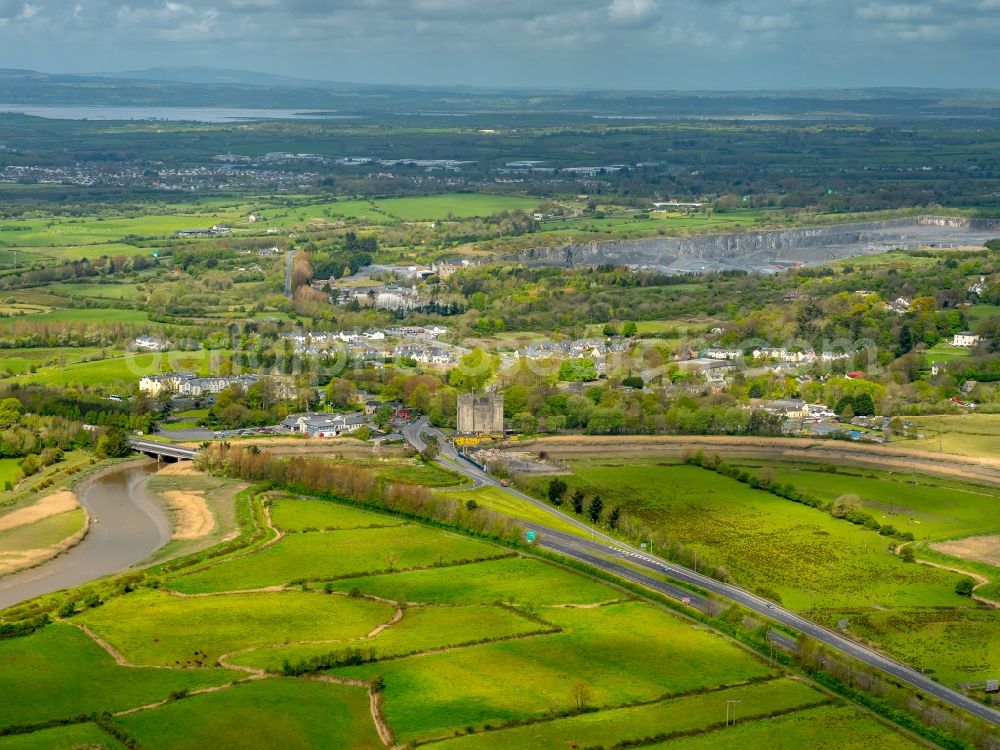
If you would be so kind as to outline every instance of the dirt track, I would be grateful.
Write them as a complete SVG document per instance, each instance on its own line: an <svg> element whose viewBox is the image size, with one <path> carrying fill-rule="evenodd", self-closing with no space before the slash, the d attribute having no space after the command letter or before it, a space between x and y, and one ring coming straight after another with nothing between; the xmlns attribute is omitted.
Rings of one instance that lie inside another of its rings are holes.
<svg viewBox="0 0 1000 750"><path fill-rule="evenodd" d="M559 436L528 441L518 445L538 452L545 451L551 458L627 456L677 456L684 452L701 450L726 456L778 459L870 467L909 472L913 471L1000 485L1000 459L964 457L896 446L864 445L841 441L786 438L749 438L725 436Z"/></svg>

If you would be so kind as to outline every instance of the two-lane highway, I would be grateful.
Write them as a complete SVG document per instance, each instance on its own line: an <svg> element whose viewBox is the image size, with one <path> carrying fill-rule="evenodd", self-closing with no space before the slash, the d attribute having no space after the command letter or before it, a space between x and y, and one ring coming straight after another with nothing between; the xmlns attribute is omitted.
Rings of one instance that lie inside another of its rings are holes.
<svg viewBox="0 0 1000 750"><path fill-rule="evenodd" d="M417 451L426 448L425 433L434 435L441 449L439 463L481 485L491 485L520 499L581 530L584 535L580 537L533 525L539 532L539 544L548 549L675 598L689 597L692 605L701 607L705 600L686 590L607 559L616 557L682 584L697 587L788 627L861 662L878 669L890 676L994 725L1000 727L1000 712L932 680L922 673L739 587L724 583L626 544L537 499L510 487L504 487L493 477L458 455L454 447L441 432L430 426L425 417L404 428L404 437Z"/></svg>

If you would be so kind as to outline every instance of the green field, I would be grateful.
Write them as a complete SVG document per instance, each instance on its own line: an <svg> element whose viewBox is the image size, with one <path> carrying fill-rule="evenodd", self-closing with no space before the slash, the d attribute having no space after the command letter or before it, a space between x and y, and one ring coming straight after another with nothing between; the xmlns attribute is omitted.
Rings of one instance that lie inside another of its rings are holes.
<svg viewBox="0 0 1000 750"><path fill-rule="evenodd" d="M169 585L182 593L198 593L250 589L287 584L296 580L340 578L393 569L404 569L494 557L506 553L502 548L419 526L402 526L290 535L264 550L245 558L224 562L207 570L170 580Z"/></svg>
<svg viewBox="0 0 1000 750"><path fill-rule="evenodd" d="M366 200L344 200L340 201L325 202L289 208L284 207L268 209L263 212L265 217L264 226L320 225L345 219L357 219L376 224L391 222L389 218L373 209L372 204Z"/></svg>
<svg viewBox="0 0 1000 750"><path fill-rule="evenodd" d="M13 486L24 476L19 466L21 459L17 458L0 458L0 491L8 482Z"/></svg>
<svg viewBox="0 0 1000 750"><path fill-rule="evenodd" d="M524 196L471 193L452 193L437 195L387 199L377 201L378 208L400 219L408 221L421 221L444 220L450 216L454 218L483 217L502 211L522 210L530 211L537 205L538 199Z"/></svg>
<svg viewBox="0 0 1000 750"><path fill-rule="evenodd" d="M156 237L172 236L177 230L209 227L217 223L228 223L240 217L234 213L214 213L216 214L164 215L152 214L134 217L120 217L73 218L61 217L42 219L5 220L0 226L0 230L6 230L5 240L8 246L35 248L55 248L63 246L97 245L103 243L113 243L129 235ZM112 250L102 249L99 254L119 254Z"/></svg>
<svg viewBox="0 0 1000 750"><path fill-rule="evenodd" d="M882 524L890 524L902 531L912 532L917 540L959 537L1000 531L1000 517L995 510L1000 499L1000 489L955 480L908 473L844 467L831 468L813 464L771 463L766 464L780 484L791 484L823 500L834 501L843 494L857 495L861 505ZM762 464L750 461L738 461L738 465L747 467L759 474Z"/></svg>
<svg viewBox="0 0 1000 750"><path fill-rule="evenodd" d="M978 623L979 633L957 650L954 642L924 640L923 663L943 674L966 681L982 674L984 664L1000 670L1000 658L990 643L1000 641L1000 619L978 617L976 603L953 592L959 574L903 561L890 550L893 543L885 537L820 510L792 502L701 468L683 465L620 465L581 462L575 465L571 486L602 495L606 506L619 504L694 550L709 571L721 564L740 585L779 598L782 603L831 625L866 614L887 612L885 620L875 620L866 635L895 655L907 658L906 631L893 632L893 614L919 610L924 618L938 618L942 631L970 629L969 618ZM952 491L962 483L924 478L916 488L907 487L908 474L887 483L861 477L778 467L775 473L799 471L791 483L804 483L817 492L838 493L840 489L859 488L865 497L887 499L883 493L891 492L915 507L910 517L926 516L928 528L979 528L996 520L989 510L992 496L977 494L981 488L967 485L962 493Z"/></svg>
<svg viewBox="0 0 1000 750"><path fill-rule="evenodd" d="M31 383L49 385L80 385L119 389L125 391L138 387L138 382L143 376L159 374L164 371L191 371L204 374L217 370L218 363L226 360L228 353L220 350L202 350L190 352L171 352L127 354L123 356L59 367L42 368L32 375L21 376L22 380L30 379Z"/></svg>
<svg viewBox="0 0 1000 750"><path fill-rule="evenodd" d="M17 322L30 322L34 324L64 325L102 323L149 324L148 314L144 311L127 309L101 308L82 308L80 309L60 309L34 315L10 318L0 318L0 327L10 327Z"/></svg>
<svg viewBox="0 0 1000 750"><path fill-rule="evenodd" d="M124 750L125 746L121 744L93 723L83 723L43 730L29 734L0 737L0 750Z"/></svg>
<svg viewBox="0 0 1000 750"><path fill-rule="evenodd" d="M929 348L924 351L925 361L927 367L934 362L949 362L953 360L968 357L972 351L966 347L957 347L945 342L941 342Z"/></svg>
<svg viewBox="0 0 1000 750"><path fill-rule="evenodd" d="M287 531L356 529L370 527L402 525L406 522L396 517L378 514L341 504L310 499L290 497L283 497L274 501L270 511L273 524L278 528Z"/></svg>
<svg viewBox="0 0 1000 750"><path fill-rule="evenodd" d="M991 317L1000 316L1000 305L994 305L982 303L972 305L964 309L964 311L969 320L975 323L987 319Z"/></svg>
<svg viewBox="0 0 1000 750"><path fill-rule="evenodd" d="M96 347L64 348L24 348L0 350L0 373L9 372L14 375L24 374L33 367L38 368L49 366L56 366L63 367L67 365L85 361L101 354L102 350ZM122 354L111 350L106 350L107 355Z"/></svg>
<svg viewBox="0 0 1000 750"><path fill-rule="evenodd" d="M67 283L51 284L43 287L44 292L71 297L79 296L100 299L125 300L138 300L144 295L139 290L137 283L120 283L108 284L80 283Z"/></svg>
<svg viewBox="0 0 1000 750"><path fill-rule="evenodd" d="M917 667L947 685L993 679L1000 661L1000 639L997 627L997 610L983 607L944 610L934 609L896 609L889 612L867 611L860 613L844 613L851 632L863 638L875 640L907 664Z"/></svg>
<svg viewBox="0 0 1000 750"><path fill-rule="evenodd" d="M981 456L991 458L1000 457L1000 414L973 414L945 415L909 418L916 426L923 439L907 440L903 445L916 448L968 456Z"/></svg>
<svg viewBox="0 0 1000 750"><path fill-rule="evenodd" d="M463 490L439 492L438 496L464 503L471 500L481 506L500 513L522 519L529 525L533 523L569 533L580 533L580 530L563 520L551 515L531 504L517 498L498 488L490 486L486 486L471 490Z"/></svg>
<svg viewBox="0 0 1000 750"><path fill-rule="evenodd" d="M767 748L771 750L869 750L874 747L883 750L915 750L926 746L887 727L869 716L847 707L813 709L754 723L741 723L735 727L720 729L714 732L648 746L649 750L715 750L719 748Z"/></svg>
<svg viewBox="0 0 1000 750"><path fill-rule="evenodd" d="M574 218L547 220L542 225L542 232L558 235L573 235L585 233L630 236L647 236L655 234L676 235L744 229L757 226L767 212L759 210L739 210L731 212L710 214L700 213L686 215L675 213L644 213L645 218L633 215L623 216L582 216Z"/></svg>
<svg viewBox="0 0 1000 750"><path fill-rule="evenodd" d="M84 719L89 712L128 712L102 720L114 722L140 747L191 750L203 748L379 748L365 684L333 684L330 680L383 678L381 714L401 744L438 738L457 748L597 747L662 735L717 733L725 700L739 700L742 720L766 725L793 716L840 711L854 723L859 715L804 683L778 674L759 659L710 630L610 586L548 562L516 555L456 565L439 564L504 554L503 548L414 523L401 524L392 517L330 502L285 496L273 500L270 511L279 528L295 530L269 545L139 589L76 613L70 623L89 629L129 666L116 666L110 653L69 623L53 623L37 634L0 642L0 750L119 748ZM349 649L367 653L376 661L324 670L295 679L262 674ZM165 589L193 592L283 585L294 578L335 578L345 570L365 575L311 584L311 588L182 596ZM3 727L78 717L83 724L2 738ZM154 491L183 486L206 487L217 478L156 477ZM375 574L391 559L392 567L422 566L418 569ZM510 720L538 723L499 729ZM579 700L590 710L576 714Z"/></svg>
<svg viewBox="0 0 1000 750"><path fill-rule="evenodd" d="M620 466L608 464L575 465L571 487L581 486L589 495L600 493L607 507L618 504L654 524L661 525L669 518L669 534L697 549L706 561L727 566L736 580L749 588L764 588L778 592L784 604L799 611L811 608L813 590L820 607L840 608L860 606L962 606L962 599L952 593L957 575L903 563L889 550L889 541L878 534L815 509L792 502L698 467L679 465L631 465L626 472Z"/></svg>
<svg viewBox="0 0 1000 750"><path fill-rule="evenodd" d="M518 727L463 736L440 743L441 750L504 750L508 748L605 747L624 741L637 741L648 737L710 730L720 723L719 708L729 701L739 701L740 716L745 720L765 718L774 713L815 706L830 701L827 696L801 682L786 678L701 693L639 706L606 710Z"/></svg>
<svg viewBox="0 0 1000 750"><path fill-rule="evenodd" d="M346 462L336 460L332 462L352 466L360 466L375 473L380 477L390 481L424 485L430 487L449 487L463 484L467 481L456 473L451 472L432 462L423 462L415 458L389 458L385 459L353 460Z"/></svg>
<svg viewBox="0 0 1000 750"><path fill-rule="evenodd" d="M85 513L84 509L77 509L39 520L30 524L0 532L0 562L5 553L48 548L58 544L81 531L84 525Z"/></svg>
<svg viewBox="0 0 1000 750"><path fill-rule="evenodd" d="M125 716L116 721L144 748L179 750L201 750L212 748L231 750L258 750L263 747L278 750L379 750L383 748L370 718L367 694L361 689L304 680L271 679L237 686L223 691L194 696L162 707Z"/></svg>
<svg viewBox="0 0 1000 750"><path fill-rule="evenodd" d="M36 634L0 642L0 692L5 697L0 703L0 727L37 723L95 712L114 711L165 699L171 692L223 684L234 677L234 673L219 669L184 670L140 669L117 666L109 655L81 631L67 624L53 624Z"/></svg>
<svg viewBox="0 0 1000 750"><path fill-rule="evenodd" d="M400 622L370 639L350 642L305 644L264 648L234 657L229 663L276 671L280 671L285 660L293 664L314 656L321 656L350 646L374 649L378 659L442 648L472 644L485 640L500 640L546 629L537 623L500 606L419 606L407 608Z"/></svg>
<svg viewBox="0 0 1000 750"><path fill-rule="evenodd" d="M576 604L594 604L624 598L625 594L605 584L592 581L552 564L521 557L503 559L445 568L435 568L336 581L335 589L348 591L356 587L365 594L405 601L454 605L485 604L500 601L533 606Z"/></svg>
<svg viewBox="0 0 1000 750"><path fill-rule="evenodd" d="M89 627L114 646L131 663L145 665L190 666L212 665L225 653L291 640L342 640L361 637L393 617L394 609L390 605L369 600L298 592L223 595L199 597L176 597L163 592L143 591L113 601L77 616L78 620Z"/></svg>
<svg viewBox="0 0 1000 750"><path fill-rule="evenodd" d="M544 716L547 706L557 710L573 707L572 686L584 680L593 692L592 705L607 706L654 699L663 695L735 683L769 674L767 667L708 631L697 629L648 604L626 603L594 609L552 609L544 617L564 629L560 633L360 666L332 670L337 675L366 678L378 672L385 679L385 715L402 741L446 736L467 726L479 727L512 719Z"/></svg>

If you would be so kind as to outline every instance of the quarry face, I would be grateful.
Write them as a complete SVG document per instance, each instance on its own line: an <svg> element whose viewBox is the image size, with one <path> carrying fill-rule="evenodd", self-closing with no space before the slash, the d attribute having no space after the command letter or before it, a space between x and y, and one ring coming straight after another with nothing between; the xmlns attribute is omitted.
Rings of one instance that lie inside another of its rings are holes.
<svg viewBox="0 0 1000 750"><path fill-rule="evenodd" d="M729 270L770 273L795 265L814 265L836 259L875 254L896 249L912 249L922 247L981 247L988 240L1000 236L1000 221L925 216L886 221L702 236L603 241L524 250L507 258L537 265L590 266L610 264L677 274Z"/></svg>

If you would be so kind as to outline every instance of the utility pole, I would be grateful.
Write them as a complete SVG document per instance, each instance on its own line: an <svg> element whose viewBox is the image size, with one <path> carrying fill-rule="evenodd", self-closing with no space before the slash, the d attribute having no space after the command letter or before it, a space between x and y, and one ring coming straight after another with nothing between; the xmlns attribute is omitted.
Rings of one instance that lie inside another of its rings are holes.
<svg viewBox="0 0 1000 750"><path fill-rule="evenodd" d="M726 699L726 706L727 710L726 715L726 726L736 726L736 706L742 702L741 700L734 700ZM730 721L730 709L732 718Z"/></svg>

